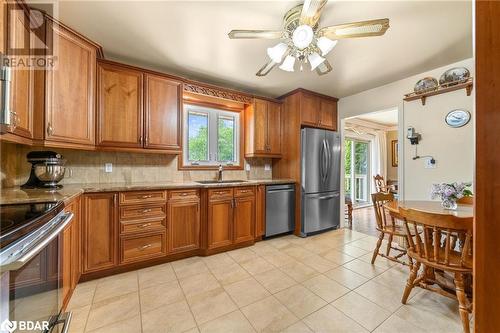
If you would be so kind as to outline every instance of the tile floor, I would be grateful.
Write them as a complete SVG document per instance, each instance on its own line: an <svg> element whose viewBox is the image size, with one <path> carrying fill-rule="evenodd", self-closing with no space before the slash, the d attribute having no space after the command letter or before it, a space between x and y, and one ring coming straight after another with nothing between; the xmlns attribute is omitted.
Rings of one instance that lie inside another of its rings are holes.
<svg viewBox="0 0 500 333"><path fill-rule="evenodd" d="M373 267L369 261L377 238L346 229L342 229L303 239L290 235L260 242L253 246L208 257L195 257L79 284L69 304L74 317L69 332L142 332L146 333L161 332L295 332L461 332L457 301L418 289L414 290L407 305L402 305L400 300L407 276L407 268L379 257Z"/></svg>

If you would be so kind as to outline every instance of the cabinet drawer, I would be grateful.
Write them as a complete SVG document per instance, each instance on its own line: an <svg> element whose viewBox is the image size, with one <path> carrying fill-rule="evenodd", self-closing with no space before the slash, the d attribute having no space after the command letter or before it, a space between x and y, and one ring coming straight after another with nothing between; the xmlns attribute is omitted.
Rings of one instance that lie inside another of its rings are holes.
<svg viewBox="0 0 500 333"><path fill-rule="evenodd" d="M130 236L121 238L120 245L120 253L121 263L127 263L135 261L145 260L166 255L166 232L143 236L131 237Z"/></svg>
<svg viewBox="0 0 500 333"><path fill-rule="evenodd" d="M219 188L215 189L209 189L208 192L209 200L225 199L234 197L233 196L233 188Z"/></svg>
<svg viewBox="0 0 500 333"><path fill-rule="evenodd" d="M120 204L126 205L131 204L143 204L148 203L165 202L167 197L166 195L166 191L133 191L131 192L120 192Z"/></svg>
<svg viewBox="0 0 500 333"><path fill-rule="evenodd" d="M147 233L153 231L166 231L166 218L151 220L141 221L120 221L120 234L128 234L143 233Z"/></svg>
<svg viewBox="0 0 500 333"><path fill-rule="evenodd" d="M169 194L168 193L169 200L180 200L193 199L197 200L199 197L199 191L196 189L191 189L187 190L173 190L168 192Z"/></svg>
<svg viewBox="0 0 500 333"><path fill-rule="evenodd" d="M120 220L134 220L140 219L140 220L153 217L166 217L166 204L162 204L160 205L134 206L130 206L120 207Z"/></svg>
<svg viewBox="0 0 500 333"><path fill-rule="evenodd" d="M234 189L234 195L235 197L254 196L255 194L255 188L253 187L239 187Z"/></svg>

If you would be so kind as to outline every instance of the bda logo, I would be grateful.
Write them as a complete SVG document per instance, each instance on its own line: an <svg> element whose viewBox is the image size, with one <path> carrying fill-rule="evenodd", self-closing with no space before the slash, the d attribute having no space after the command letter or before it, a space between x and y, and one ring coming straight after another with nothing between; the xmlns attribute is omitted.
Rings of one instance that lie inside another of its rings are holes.
<svg viewBox="0 0 500 333"><path fill-rule="evenodd" d="M9 332L11 333L15 331L17 327L17 322L13 321L13 322L8 319L5 319L0 325L0 331L5 332Z"/></svg>

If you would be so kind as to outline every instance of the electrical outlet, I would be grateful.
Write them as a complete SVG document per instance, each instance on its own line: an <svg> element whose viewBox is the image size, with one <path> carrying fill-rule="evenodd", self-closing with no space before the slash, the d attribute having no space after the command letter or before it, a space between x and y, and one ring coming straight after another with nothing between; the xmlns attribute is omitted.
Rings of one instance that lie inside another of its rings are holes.
<svg viewBox="0 0 500 333"><path fill-rule="evenodd" d="M435 159L431 158L426 158L425 161L425 168L428 169L432 169L436 168L436 163Z"/></svg>
<svg viewBox="0 0 500 333"><path fill-rule="evenodd" d="M245 163L245 169L246 171L250 171L251 169L251 167L249 163Z"/></svg>
<svg viewBox="0 0 500 333"><path fill-rule="evenodd" d="M105 172L107 173L111 173L113 168L113 167L112 163L105 163Z"/></svg>
<svg viewBox="0 0 500 333"><path fill-rule="evenodd" d="M266 163L264 167L264 170L267 171L271 171L271 165Z"/></svg>

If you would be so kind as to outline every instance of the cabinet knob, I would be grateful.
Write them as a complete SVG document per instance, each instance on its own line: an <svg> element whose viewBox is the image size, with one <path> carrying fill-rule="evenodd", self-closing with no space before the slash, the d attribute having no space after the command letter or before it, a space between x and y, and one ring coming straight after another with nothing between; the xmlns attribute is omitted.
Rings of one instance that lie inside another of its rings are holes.
<svg viewBox="0 0 500 333"><path fill-rule="evenodd" d="M144 199L151 198L154 196L150 195L143 195L142 198Z"/></svg>
<svg viewBox="0 0 500 333"><path fill-rule="evenodd" d="M151 209L144 209L139 212L146 213L150 212L153 210Z"/></svg>
<svg viewBox="0 0 500 333"><path fill-rule="evenodd" d="M139 225L138 224L137 228L142 228L140 229L145 228L151 226L151 223L147 223Z"/></svg>
<svg viewBox="0 0 500 333"><path fill-rule="evenodd" d="M50 136L52 136L53 132L53 128L51 124L52 123L48 123L47 130L47 134Z"/></svg>

